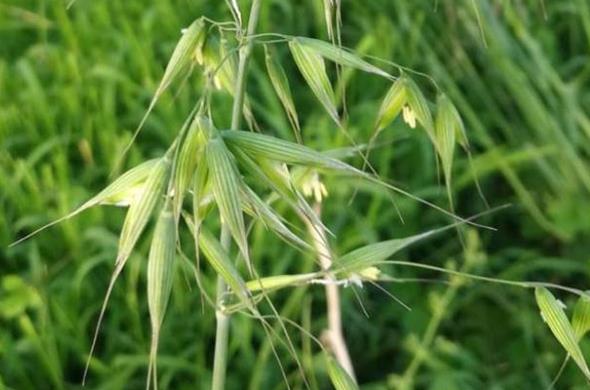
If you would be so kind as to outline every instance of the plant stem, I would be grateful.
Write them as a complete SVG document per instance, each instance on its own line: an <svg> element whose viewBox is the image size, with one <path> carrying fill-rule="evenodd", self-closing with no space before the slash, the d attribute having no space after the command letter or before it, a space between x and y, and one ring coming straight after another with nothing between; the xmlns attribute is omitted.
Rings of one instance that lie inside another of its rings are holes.
<svg viewBox="0 0 590 390"><path fill-rule="evenodd" d="M225 385L229 329L230 316L224 310L223 305L227 287L223 279L219 275L217 279L216 304L216 333L213 371L212 390L223 390ZM231 237L227 225L223 224L222 227L220 240L221 244L224 249L229 249L231 242Z"/></svg>
<svg viewBox="0 0 590 390"><path fill-rule="evenodd" d="M229 336L229 330L230 316L223 310L224 302L224 297L227 290L227 287L222 277L218 276L217 281L216 310L216 333L213 374L212 387L213 390L223 390L225 385L227 362L227 355ZM250 39L240 52L232 112L231 128L238 131L241 125L247 71L247 67L252 47L252 42ZM253 0L250 13L247 32L247 36L254 35L256 28L260 10L261 0ZM223 249L229 250L231 243L231 236L227 225L222 222L220 239Z"/></svg>
<svg viewBox="0 0 590 390"><path fill-rule="evenodd" d="M249 40L245 46L240 50L240 55L237 74L232 112L232 119L231 128L234 130L239 130L241 123L245 90L247 70L249 60L253 42L249 37ZM260 10L261 0L253 0L250 13L247 32L247 36L254 35L257 27Z"/></svg>
<svg viewBox="0 0 590 390"><path fill-rule="evenodd" d="M339 363L354 380L355 376L354 370L343 333L342 327L339 286L335 282L336 280L333 274L327 272L325 278L326 301L328 322L328 327L322 335L322 340L331 351L336 359ZM332 265L333 261L331 253L325 232L321 227L314 226L306 219L307 226L317 252L321 266L323 270L329 270ZM314 209L319 218L321 216L321 203L314 204Z"/></svg>

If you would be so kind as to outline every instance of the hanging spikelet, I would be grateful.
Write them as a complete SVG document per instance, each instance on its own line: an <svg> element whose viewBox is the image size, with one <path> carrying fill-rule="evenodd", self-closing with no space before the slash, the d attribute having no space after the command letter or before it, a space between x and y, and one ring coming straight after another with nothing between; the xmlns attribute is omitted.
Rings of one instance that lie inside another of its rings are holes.
<svg viewBox="0 0 590 390"><path fill-rule="evenodd" d="M84 382L87 372L89 363L95 347L100 327L108 302L116 281L124 267L139 238L150 218L154 209L164 194L165 188L169 174L170 166L170 157L167 155L158 160L158 161L152 169L146 181L144 188L132 202L127 213L119 240L119 244L115 267L110 280L99 316L91 348L84 373Z"/></svg>
<svg viewBox="0 0 590 390"><path fill-rule="evenodd" d="M535 297L543 319L546 323L558 341L575 362L586 377L590 380L590 372L583 354L578 344L576 334L563 310L562 304L553 296L549 290L543 287L539 287L535 289Z"/></svg>
<svg viewBox="0 0 590 390"><path fill-rule="evenodd" d="M325 69L325 64L323 58L315 51L304 45L297 39L292 39L289 43L290 50L298 68L312 91L326 110L332 119L340 126L340 121L337 110L335 97L333 89Z"/></svg>
<svg viewBox="0 0 590 390"><path fill-rule="evenodd" d="M241 181L233 157L225 145L221 137L217 136L209 141L206 149L207 163L215 197L222 220L227 225L245 260L247 265L251 269L244 221L240 203L240 193Z"/></svg>
<svg viewBox="0 0 590 390"><path fill-rule="evenodd" d="M288 80L284 70L281 65L273 56L268 45L265 45L265 60L267 72L271 81L271 83L280 101L284 108L288 118L294 130L298 142L302 143L301 132L297 111L295 107Z"/></svg>
<svg viewBox="0 0 590 390"><path fill-rule="evenodd" d="M157 388L157 353L160 331L172 287L175 267L176 224L171 205L168 201L160 213L154 232L149 254L147 270L147 289L148 305L152 332L147 387L149 387L151 380L156 390Z"/></svg>

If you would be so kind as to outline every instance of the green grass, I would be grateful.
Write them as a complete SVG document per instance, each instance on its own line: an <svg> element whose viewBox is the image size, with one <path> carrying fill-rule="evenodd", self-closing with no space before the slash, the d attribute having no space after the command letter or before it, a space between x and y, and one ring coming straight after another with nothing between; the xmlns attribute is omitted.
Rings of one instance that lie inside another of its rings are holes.
<svg viewBox="0 0 590 390"><path fill-rule="evenodd" d="M123 150L149 104L181 29L203 14L222 21L231 18L224 2L170 0L117 2L80 0L68 11L61 1L0 0L0 389L79 388L98 312L113 268L123 211L111 207L90 210L12 249L6 247L23 234L72 210L105 186ZM512 207L481 219L499 231L469 231L465 251L452 232L406 251L400 259L462 269L478 274L517 280L544 280L587 290L589 273L590 117L590 8L584 0L545 2L546 20L539 1L439 1L435 11L432 1L343 1L343 43L361 53L378 56L430 75L453 100L463 116L472 148L474 167L487 200L493 205L512 203ZM405 373L422 389L539 389L550 384L565 355L539 316L532 291L497 285L468 282L456 284L395 283L385 286L413 309L410 313L369 284L359 294L371 317L367 320L350 288L343 291L343 322L358 379L366 389L393 388ZM147 372L151 336L145 290L148 239L142 239L113 293L89 373L87 388L143 388ZM322 215L338 238L330 243L339 255L371 242L420 233L448 222L441 214L405 198L395 197L405 223L401 223L386 193L357 180L325 177L329 194ZM199 294L188 272L178 274L160 339L158 367L160 388L198 388L210 385L215 323L211 308L202 309ZM438 176L434 152L424 132L411 130L400 119L383 131L370 158L379 173L437 205L448 206L442 177ZM238 314L231 323L227 388L282 388L284 384L262 328L254 321ZM203 79L196 74L177 92L164 94L127 158L126 168L164 153L198 98ZM288 75L305 143L321 150L348 146L349 142L317 103L283 45L276 53ZM285 2L277 0L263 6L259 31L327 38L320 1ZM379 78L354 71L346 77L350 134L360 143L370 138L380 101L390 84ZM289 122L267 76L262 46L256 46L248 86L255 114L268 133L294 141ZM261 275L314 271L311 255L305 258L257 225L248 243ZM272 294L278 310L318 334L325 326L323 288L311 286ZM454 165L456 213L467 216L483 210L466 156L460 150ZM315 370L310 382L326 389L329 380L321 351L291 328L304 367ZM220 129L230 127L231 99L218 93L214 120ZM557 388L586 388L585 378L570 361ZM446 279L443 275L391 266L387 271L394 276ZM280 352L295 388L304 388L291 358ZM215 272L204 266L203 281L208 292L215 291ZM425 93L435 92L427 79L413 76ZM571 308L576 297L555 292ZM359 190L351 207L347 204L355 189ZM587 340L581 341L582 351L588 352ZM481 25L472 5L477 2ZM350 161L361 167L358 156Z"/></svg>

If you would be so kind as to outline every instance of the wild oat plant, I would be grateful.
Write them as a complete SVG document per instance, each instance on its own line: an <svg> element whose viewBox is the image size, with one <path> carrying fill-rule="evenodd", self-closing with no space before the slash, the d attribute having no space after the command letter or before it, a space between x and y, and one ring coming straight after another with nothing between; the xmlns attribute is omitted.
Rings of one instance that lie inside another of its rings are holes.
<svg viewBox="0 0 590 390"><path fill-rule="evenodd" d="M341 12L339 0L323 1L330 42L307 37L255 32L262 0L253 0L246 27L237 1L227 0L234 21L220 23L202 16L183 30L145 115L132 139L132 143L163 93L185 80L193 71L205 74L204 91L164 156L134 166L73 212L17 241L24 240L46 228L101 204L129 208L120 235L115 266L99 317L83 379L87 374L111 292L150 220L156 220L147 261L147 297L152 333L146 388L157 388L157 354L159 337L175 275L181 267L191 269L207 305L215 312L217 322L212 389L223 389L225 385L230 316L240 312L260 324L269 339L288 388L291 382L276 351L283 347L298 369L305 387L312 388L290 335L302 331L325 356L327 374L336 389L358 389L354 368L348 352L340 317L340 289L372 283L402 305L406 305L377 284L398 281L380 268L385 264L418 268L449 274L450 280L445 299L450 299L466 278L533 289L542 317L567 354L564 364L571 358L590 380L590 371L577 342L590 328L590 297L581 291L548 283L504 280L472 275L468 263L461 269L446 269L425 264L392 260L396 252L445 230L456 231L467 252L472 245L466 225L488 228L454 214L451 175L455 150L458 145L469 155L468 136L457 108L430 77L391 62L374 58L364 58L345 48L340 40ZM330 190L321 181L323 175L349 176L376 185L394 195L409 197L448 216L451 224L417 235L369 244L337 257L330 248L329 239L337 239L322 220L321 207ZM369 155L379 135L400 115L410 128L419 128L432 144L448 193L449 211L420 198L382 179L369 163ZM299 116L289 84L289 78L277 56L280 50L288 51L311 92L351 145L348 150L320 151L306 147ZM344 94L335 92L331 79L351 69L372 74L390 86L377 111L372 138L358 145L347 130L347 121ZM260 275L256 258L250 256L248 236L251 229L258 222L289 245L317 260L316 272L285 275ZM247 89L248 63L252 54L262 54L269 79L291 125L296 143L275 137L256 121ZM309 334L304 327L279 315L271 300L274 291L304 284L324 285L326 295L328 326L322 335ZM231 129L217 129L211 117L216 108L212 98L216 92L233 96ZM580 296L571 321L548 288L561 289ZM200 280L201 258L217 273L216 297L210 297ZM418 354L394 384L398 388L413 388L412 378L421 362ZM421 343L428 348L446 305L442 300ZM179 232L187 228L194 242L194 248L183 248ZM437 92L433 103L427 99L419 86L424 82ZM356 168L343 160L354 155L362 158L363 168ZM290 209L290 216L279 213L277 203ZM220 225L219 239L213 232Z"/></svg>

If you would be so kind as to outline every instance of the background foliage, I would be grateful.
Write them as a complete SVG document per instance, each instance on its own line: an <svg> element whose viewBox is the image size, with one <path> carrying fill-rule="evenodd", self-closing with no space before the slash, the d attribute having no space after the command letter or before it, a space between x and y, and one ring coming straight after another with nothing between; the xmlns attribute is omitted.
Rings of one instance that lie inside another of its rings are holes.
<svg viewBox="0 0 590 390"><path fill-rule="evenodd" d="M65 214L103 187L148 104L181 29L201 14L220 20L231 18L224 2L176 0L79 1L68 11L60 0L0 0L0 389L78 388L95 321L112 268L123 212L115 208L93 209L17 247L7 249L8 244L35 227ZM426 1L343 1L343 43L359 52L388 59L432 76L453 99L464 118L474 154L473 170L461 152L454 167L456 210L462 216L486 209L475 188L472 171L476 172L490 205L513 203L511 207L482 220L499 231L470 231L464 250L454 234L447 234L405 252L403 258L507 279L548 281L586 289L589 274L590 202L590 116L590 7L586 0L548 1L450 0ZM386 287L413 308L409 313L377 289L366 285L360 296L371 318L365 317L352 291L344 291L343 307L345 330L360 383L367 389L396 388L404 375L424 389L537 389L549 386L565 355L540 318L531 290L455 280L452 284L394 283ZM145 295L145 255L134 254L111 300L87 387L101 389L144 387L149 347L149 325ZM339 238L332 243L337 254L376 240L411 235L447 223L441 214L407 199L397 199L405 223L401 222L387 197L369 187L360 189L351 208L347 204L359 182L326 179L330 195L324 206L324 219ZM214 325L213 311L202 308L197 289L179 274L161 338L159 362L162 388L201 388L210 382ZM410 130L399 120L383 131L371 160L380 173L422 197L446 207L447 200L431 146L423 133ZM262 330L250 319L236 317L231 328L229 388L280 388L284 386ZM180 127L198 94L202 79L197 74L180 89L163 97L127 160L129 166L162 153ZM264 1L259 30L327 38L321 1L291 1ZM349 145L310 94L285 51L281 51L302 122L304 141L319 150ZM345 74L350 131L358 142L368 141L379 102L389 86L381 79L352 72ZM268 132L292 140L288 121L264 71L262 47L257 47L248 86L257 118ZM259 228L251 233L252 255L263 274L309 271L314 264ZM318 334L325 324L322 288L298 288L274 296L283 313ZM305 366L314 368L319 388L328 387L321 360L302 338L297 338ZM218 95L214 119L220 129L229 126L230 97ZM584 376L570 363L557 387L585 388ZM391 268L393 276L445 278L441 275ZM206 282L213 289L214 275L205 268ZM426 92L431 86L426 78L416 78ZM571 308L574 297L558 294ZM288 364L298 385L297 372Z"/></svg>

